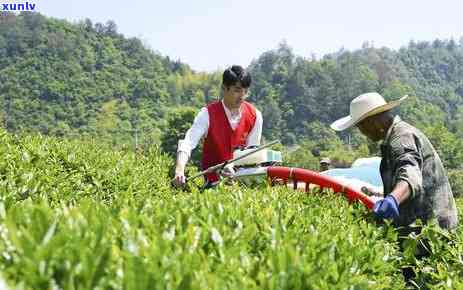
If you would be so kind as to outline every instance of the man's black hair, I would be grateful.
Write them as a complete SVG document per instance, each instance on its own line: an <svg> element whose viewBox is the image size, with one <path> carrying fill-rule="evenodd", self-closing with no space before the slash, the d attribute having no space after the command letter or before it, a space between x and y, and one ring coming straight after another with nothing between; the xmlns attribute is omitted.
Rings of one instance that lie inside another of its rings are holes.
<svg viewBox="0 0 463 290"><path fill-rule="evenodd" d="M239 82L243 88L249 88L251 84L251 77L249 73L242 67L238 65L233 65L225 70L223 74L223 85L227 87L234 85Z"/></svg>

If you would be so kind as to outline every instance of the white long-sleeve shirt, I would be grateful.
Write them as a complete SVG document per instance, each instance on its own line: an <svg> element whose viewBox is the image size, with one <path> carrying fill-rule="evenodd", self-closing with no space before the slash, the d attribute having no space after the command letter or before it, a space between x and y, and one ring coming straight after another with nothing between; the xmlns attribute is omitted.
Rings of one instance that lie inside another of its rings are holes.
<svg viewBox="0 0 463 290"><path fill-rule="evenodd" d="M189 158L193 149L196 148L201 138L206 137L209 127L209 116L207 107L203 107L196 116L190 129L187 131L184 139L179 140L178 145L178 157L184 165ZM246 146L256 146L260 145L261 136L262 132L263 120L261 112L256 109L256 118L254 126L247 137L246 142ZM242 115L241 109L239 110L239 114L233 114L225 105L223 101L221 101L223 107L230 125L233 130L238 126Z"/></svg>

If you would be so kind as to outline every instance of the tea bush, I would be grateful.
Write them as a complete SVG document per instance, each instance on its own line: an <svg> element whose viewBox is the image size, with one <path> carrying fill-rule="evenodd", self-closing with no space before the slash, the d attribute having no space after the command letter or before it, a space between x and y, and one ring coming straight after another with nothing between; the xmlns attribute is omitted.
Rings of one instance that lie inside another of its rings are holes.
<svg viewBox="0 0 463 290"><path fill-rule="evenodd" d="M418 275L417 282L435 287L461 286L462 229L446 244L443 239L433 237L443 234L431 229L423 232L433 245L431 256L425 261L415 261L399 251L396 231L388 225L377 225L367 210L360 204L349 205L342 196L331 194L307 194L282 187L221 185L217 189L200 192L194 185L190 191L173 190L169 185L169 173L174 162L154 148L143 155L111 149L99 144L33 136L19 138L0 131L0 151L3 157L0 163L0 255L2 277L17 289L403 289L405 285L400 268L404 265L413 265Z"/></svg>

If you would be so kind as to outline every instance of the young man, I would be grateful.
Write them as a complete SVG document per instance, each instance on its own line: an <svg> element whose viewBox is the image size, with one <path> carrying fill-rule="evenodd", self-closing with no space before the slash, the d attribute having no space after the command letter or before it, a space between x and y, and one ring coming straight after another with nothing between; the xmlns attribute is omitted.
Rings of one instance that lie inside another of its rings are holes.
<svg viewBox="0 0 463 290"><path fill-rule="evenodd" d="M251 82L251 77L249 73L240 66L234 65L224 71L222 85L223 99L213 102L202 108L195 118L192 127L187 131L184 139L179 141L178 145L174 184L181 187L184 186L186 181L184 173L186 164L189 159L191 152L198 144L201 138L205 137L204 141L202 161L202 168L203 170L232 158L234 149L241 147L256 146L260 144L263 120L261 112L248 102L245 101ZM216 173L205 175L206 181L206 188L217 184L219 177ZM225 174L232 174L232 168L227 168Z"/></svg>

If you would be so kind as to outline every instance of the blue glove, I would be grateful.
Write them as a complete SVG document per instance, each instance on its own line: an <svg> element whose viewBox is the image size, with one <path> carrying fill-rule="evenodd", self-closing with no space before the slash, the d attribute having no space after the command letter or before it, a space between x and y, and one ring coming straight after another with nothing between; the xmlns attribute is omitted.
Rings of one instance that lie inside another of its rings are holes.
<svg viewBox="0 0 463 290"><path fill-rule="evenodd" d="M383 199L376 202L373 209L373 213L379 218L386 219L391 219L397 218L399 217L399 213L398 204L396 200L392 195L388 195L387 197Z"/></svg>

